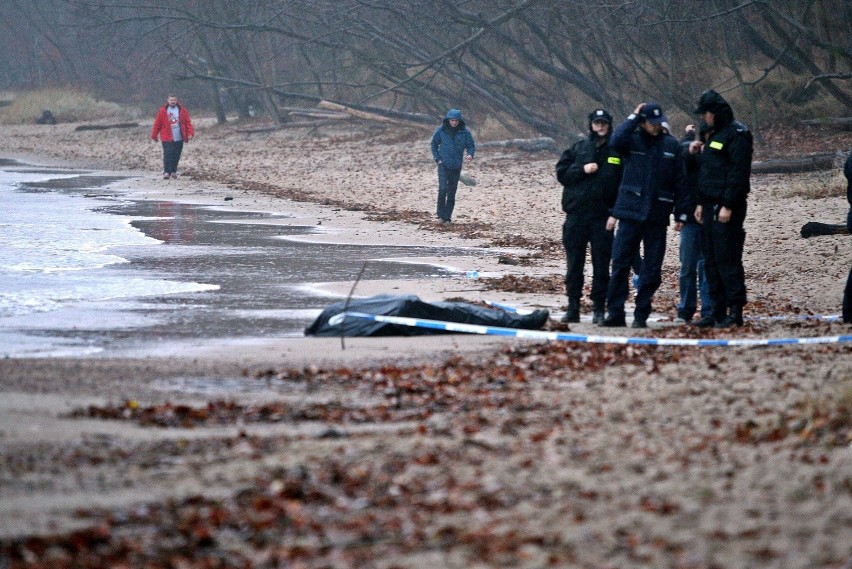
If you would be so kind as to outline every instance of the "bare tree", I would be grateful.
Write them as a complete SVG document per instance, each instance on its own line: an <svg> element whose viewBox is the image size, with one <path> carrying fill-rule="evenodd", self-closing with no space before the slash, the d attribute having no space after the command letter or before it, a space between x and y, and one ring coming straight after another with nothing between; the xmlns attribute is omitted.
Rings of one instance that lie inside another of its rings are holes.
<svg viewBox="0 0 852 569"><path fill-rule="evenodd" d="M331 101L353 111L415 121L440 115L449 106L463 106L474 116L492 116L510 128L558 137L575 128L583 129L588 108L601 105L623 115L641 100L656 100L673 110L690 113L700 92L711 87L737 98L756 127L779 113L804 113L811 100L832 100L846 113L852 106L849 84L839 80L852 69L852 4L843 0L631 0L578 0L555 3L542 0L410 0L404 4L393 0L30 0L10 0L20 10L39 49L22 50L21 59L51 82L101 86L107 93L156 96L174 82L210 105L222 122L228 108L247 116L251 107L283 123L289 107ZM0 78L20 82L20 69L11 61L0 62ZM9 45L10 28L0 26L0 45Z"/></svg>

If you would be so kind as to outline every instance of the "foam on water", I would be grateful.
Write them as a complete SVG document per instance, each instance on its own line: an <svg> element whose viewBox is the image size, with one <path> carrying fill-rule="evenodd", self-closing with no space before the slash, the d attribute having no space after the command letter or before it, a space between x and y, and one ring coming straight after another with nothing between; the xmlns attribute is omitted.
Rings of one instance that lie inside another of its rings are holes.
<svg viewBox="0 0 852 569"><path fill-rule="evenodd" d="M19 316L32 313L57 310L76 303L215 289L213 285L142 278L118 277L100 269L128 261L111 251L117 248L156 244L160 242L130 225L133 218L116 215L105 215L95 210L113 202L86 197L78 193L38 190L40 182L79 177L75 174L24 171L11 168L0 171L0 317Z"/></svg>

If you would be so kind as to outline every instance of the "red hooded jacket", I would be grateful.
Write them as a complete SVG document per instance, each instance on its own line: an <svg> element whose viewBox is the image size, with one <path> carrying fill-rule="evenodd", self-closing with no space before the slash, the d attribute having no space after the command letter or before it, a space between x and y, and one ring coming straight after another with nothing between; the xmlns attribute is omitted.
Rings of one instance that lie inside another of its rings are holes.
<svg viewBox="0 0 852 569"><path fill-rule="evenodd" d="M158 138L162 141L167 142L173 142L172 131L167 112L168 105L164 105L159 110L155 118L151 134L151 138L156 141ZM179 114L179 122L182 140L185 142L194 136L194 128L191 122L189 113L185 108L178 104Z"/></svg>

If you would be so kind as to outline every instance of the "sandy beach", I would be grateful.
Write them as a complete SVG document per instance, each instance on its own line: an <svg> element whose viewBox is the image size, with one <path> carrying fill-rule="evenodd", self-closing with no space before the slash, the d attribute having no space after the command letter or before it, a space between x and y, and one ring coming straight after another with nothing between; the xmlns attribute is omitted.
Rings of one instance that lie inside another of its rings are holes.
<svg viewBox="0 0 852 569"><path fill-rule="evenodd" d="M0 567L74 566L87 567L509 567L852 568L852 345L849 341L762 347L678 347L535 341L464 335L419 338L347 338L286 338L248 344L206 343L134 357L0 359ZM560 191L553 172L557 154L483 146L467 171L477 185L460 187L453 224L440 225L434 215L435 174L427 146L431 129L351 124L262 132L198 117L196 138L185 149L178 181L160 179L161 147L148 139L149 127L77 132L74 124L7 126L0 157L109 172L125 178L116 184L129 198L211 204L235 210L293 214L279 222L328 227L319 239L344 243L471 247L471 255L419 259L460 270L459 278L421 281L361 281L357 295L408 292L427 300L491 300L528 308L548 308L557 319L563 309ZM848 337L852 329L834 319L801 317L838 315L852 248L848 234L802 239L798 231L808 220L839 224L846 218L845 180L837 173L754 175L746 229L747 323L741 330L703 331L672 325L677 299L677 240L671 231L662 287L655 297L652 326L641 337L733 339ZM809 132L792 151L771 137L755 158L848 150L852 137ZM345 296L353 281L322 283L328 291ZM571 332L601 334L586 318ZM461 271L476 268L482 277L468 280Z"/></svg>

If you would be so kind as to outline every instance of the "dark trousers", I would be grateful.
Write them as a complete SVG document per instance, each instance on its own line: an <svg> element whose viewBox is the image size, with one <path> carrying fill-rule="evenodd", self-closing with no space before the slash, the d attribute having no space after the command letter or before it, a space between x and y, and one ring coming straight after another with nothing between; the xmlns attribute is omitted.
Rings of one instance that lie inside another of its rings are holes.
<svg viewBox="0 0 852 569"><path fill-rule="evenodd" d="M612 270L607 295L607 309L610 317L623 317L625 313L625 305L629 292L629 273L641 246L644 254L641 265L637 290L634 317L641 320L647 319L651 312L651 300L661 283L661 270L666 248L666 236L667 226L663 224L646 223L628 220L619 220L617 231L614 238L612 254Z"/></svg>
<svg viewBox="0 0 852 569"><path fill-rule="evenodd" d="M451 220L455 202L455 198L461 172L461 169L455 169L445 168L442 164L438 164L438 174L439 186L437 204L437 214L438 218L447 221Z"/></svg>
<svg viewBox="0 0 852 569"><path fill-rule="evenodd" d="M704 220L701 233L702 249L705 261L705 271L708 282L710 295L714 309L714 314L721 316L727 314L727 309L733 306L744 306L747 301L744 270L742 259L745 239L744 222L746 214L746 204L735 208L728 223L721 223L716 219L717 211L715 204L702 204Z"/></svg>
<svg viewBox="0 0 852 569"><path fill-rule="evenodd" d="M710 317L712 313L712 301L709 294L709 286L707 282L701 239L701 230L702 226L696 223L686 223L680 233L680 248L679 255L681 266L679 276L679 286L680 298L677 309L679 316L687 320L691 320L697 309L699 296L701 301L701 317Z"/></svg>
<svg viewBox="0 0 852 569"><path fill-rule="evenodd" d="M566 253L567 267L565 281L567 298L578 302L582 295L587 245L590 246L592 265L592 284L590 297L596 309L603 310L609 281L609 267L613 243L613 233L606 230L606 217L592 217L575 214L567 214L562 230L562 242Z"/></svg>
<svg viewBox="0 0 852 569"><path fill-rule="evenodd" d="M852 269L850 269L847 280L844 292L842 310L842 321L845 323L852 323Z"/></svg>
<svg viewBox="0 0 852 569"><path fill-rule="evenodd" d="M183 141L176 142L162 141L163 151L163 161L164 165L163 172L171 174L176 173L179 161L181 156L183 145Z"/></svg>

